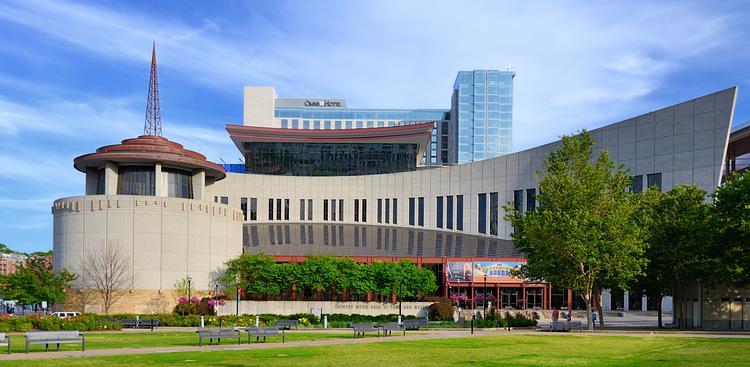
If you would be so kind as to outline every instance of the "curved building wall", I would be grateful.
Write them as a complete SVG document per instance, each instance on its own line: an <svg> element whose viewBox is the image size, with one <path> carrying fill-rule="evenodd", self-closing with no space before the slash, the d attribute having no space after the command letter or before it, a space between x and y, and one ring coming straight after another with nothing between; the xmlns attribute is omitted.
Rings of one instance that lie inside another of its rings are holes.
<svg viewBox="0 0 750 367"><path fill-rule="evenodd" d="M227 178L211 185L212 195L228 197L229 206L239 209L243 198L257 199L257 221L248 221L261 223L300 222L300 199L313 201L313 219L309 221L306 213L302 222L332 223L331 209L328 220L324 220L323 200L344 200L344 216L342 222L337 201L336 223L364 223L354 221L354 200L367 200L367 224L409 227L409 199L424 197L424 228L447 231L448 213L445 196L454 196L453 214L454 232L458 218L455 195L463 195L463 233L509 239L513 229L503 218L504 212L501 206L513 200L515 191L522 190L523 206L527 207L529 190L538 190L539 178L536 174L542 167L545 156L558 147L560 141L495 158L472 163L391 174L339 177L302 177L228 173ZM590 131L596 142L596 154L607 148L612 159L630 168L631 175L640 176L645 189L650 176L659 182L664 192L679 184L693 184L711 194L719 183L728 139L735 99L736 87L722 91ZM497 234L490 233L490 221L492 217L491 193L498 193ZM485 208L486 234L479 232L479 194L486 194L487 202ZM389 222L385 221L385 212L378 223L378 198L385 205L385 200L390 198ZM279 221L276 211L277 199L289 200L289 220L283 212ZM437 226L437 198L443 198L443 228ZM269 220L269 199L273 199L274 207L273 219ZM396 213L397 223L393 220L393 198L398 202Z"/></svg>
<svg viewBox="0 0 750 367"><path fill-rule="evenodd" d="M52 210L54 221L54 269L58 271L64 268L80 275L83 258L95 248L106 244L117 247L124 253L130 268L130 276L133 281L133 291L118 304L118 309L146 313L153 294L170 294L176 281L191 275L193 291L206 291L211 289L215 276L220 273L225 262L241 253L242 213L238 210L222 204L196 200L165 197L118 195L88 195L55 200ZM167 310L174 302L173 297L163 297Z"/></svg>

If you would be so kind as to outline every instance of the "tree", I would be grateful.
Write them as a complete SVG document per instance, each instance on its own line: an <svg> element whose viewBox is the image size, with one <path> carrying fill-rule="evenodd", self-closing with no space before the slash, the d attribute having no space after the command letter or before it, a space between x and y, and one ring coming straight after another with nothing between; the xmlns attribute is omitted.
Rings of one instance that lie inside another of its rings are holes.
<svg viewBox="0 0 750 367"><path fill-rule="evenodd" d="M658 326L663 327L662 318L661 301L664 296L673 296L677 300L682 294L678 291L700 279L707 280L718 268L718 258L713 255L713 231L710 220L710 206L705 202L706 192L690 185L676 187L663 194L656 187L651 187L639 195L638 199L640 215L639 221L646 229L646 242L650 245L644 254L648 261L638 285L651 296L657 298L658 306ZM682 308L678 308L675 312L683 312Z"/></svg>
<svg viewBox="0 0 750 367"><path fill-rule="evenodd" d="M64 269L58 273L54 273L50 265L50 262L39 258L29 258L24 265L17 269L16 273L2 277L2 292L5 299L14 299L24 304L38 304L45 301L48 302L50 308L56 303L64 301L67 297L67 290L76 278L76 275L71 273Z"/></svg>
<svg viewBox="0 0 750 367"><path fill-rule="evenodd" d="M230 293L242 289L247 296L257 296L255 297L278 295L282 289L277 277L276 270L277 265L271 257L261 254L248 255L244 254L239 257L228 261L226 271L219 280Z"/></svg>
<svg viewBox="0 0 750 367"><path fill-rule="evenodd" d="M626 170L623 166L615 167L605 149L594 159L593 154L594 140L586 130L575 136L563 136L560 148L549 154L545 161L540 184L540 192L536 197L538 204L536 209L522 213L516 210L511 203L505 205L506 217L514 226L513 240L517 247L527 255L528 263L522 266L521 273L527 279L543 281L570 288L582 294L586 304L589 330L593 328L591 321L593 291L598 281L604 280L613 285L624 287L640 274L645 261L643 255L646 246L643 240L643 232L636 224L636 206L626 188L630 185Z"/></svg>
<svg viewBox="0 0 750 367"><path fill-rule="evenodd" d="M103 246L96 246L92 249L88 249L84 257L83 267L82 272L81 287L90 289L101 299L105 314L109 314L112 305L125 295L133 287L133 281L130 270L131 260L122 250L120 246L114 245L106 241Z"/></svg>
<svg viewBox="0 0 750 367"><path fill-rule="evenodd" d="M321 293L326 290L332 290L336 283L336 279L340 276L332 256L310 256L300 263L300 276L302 280L302 285L308 289L316 291L316 299L321 300Z"/></svg>
<svg viewBox="0 0 750 367"><path fill-rule="evenodd" d="M720 186L714 193L714 228L718 230L717 239L718 247L715 252L722 254L722 280L727 283L743 286L750 283L750 169L740 173L736 173L730 176L724 185Z"/></svg>

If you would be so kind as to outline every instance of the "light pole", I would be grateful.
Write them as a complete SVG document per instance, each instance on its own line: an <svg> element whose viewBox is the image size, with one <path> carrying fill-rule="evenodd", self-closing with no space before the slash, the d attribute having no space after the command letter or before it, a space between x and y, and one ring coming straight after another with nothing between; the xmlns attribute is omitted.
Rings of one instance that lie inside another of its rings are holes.
<svg viewBox="0 0 750 367"><path fill-rule="evenodd" d="M485 272L484 279L483 299L484 317L484 319L486 319L487 305L487 292L486 294L487 288L487 277Z"/></svg>
<svg viewBox="0 0 750 367"><path fill-rule="evenodd" d="M191 302L191 285L192 279L190 275L188 275L186 279L188 284L188 304L192 303Z"/></svg>

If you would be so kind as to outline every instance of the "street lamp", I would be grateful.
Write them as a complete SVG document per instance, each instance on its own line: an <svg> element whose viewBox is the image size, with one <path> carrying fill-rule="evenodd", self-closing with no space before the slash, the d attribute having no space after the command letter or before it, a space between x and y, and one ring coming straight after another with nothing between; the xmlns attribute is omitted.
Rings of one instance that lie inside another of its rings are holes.
<svg viewBox="0 0 750 367"><path fill-rule="evenodd" d="M484 319L486 319L487 305L487 276L485 273L484 277L484 281L483 298L484 315Z"/></svg>
<svg viewBox="0 0 750 367"><path fill-rule="evenodd" d="M192 279L190 275L188 275L186 279L188 284L188 305L191 301L191 285Z"/></svg>

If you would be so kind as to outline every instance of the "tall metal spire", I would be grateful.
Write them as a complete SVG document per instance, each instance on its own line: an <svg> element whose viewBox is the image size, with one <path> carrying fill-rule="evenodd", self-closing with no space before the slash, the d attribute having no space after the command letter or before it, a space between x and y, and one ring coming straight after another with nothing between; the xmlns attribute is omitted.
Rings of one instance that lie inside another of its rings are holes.
<svg viewBox="0 0 750 367"><path fill-rule="evenodd" d="M152 51L152 57L150 75L150 80L147 101L146 114L144 128L144 135L161 136L162 134L162 125L160 109L160 101L158 83L155 44L154 40Z"/></svg>

